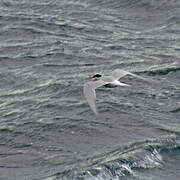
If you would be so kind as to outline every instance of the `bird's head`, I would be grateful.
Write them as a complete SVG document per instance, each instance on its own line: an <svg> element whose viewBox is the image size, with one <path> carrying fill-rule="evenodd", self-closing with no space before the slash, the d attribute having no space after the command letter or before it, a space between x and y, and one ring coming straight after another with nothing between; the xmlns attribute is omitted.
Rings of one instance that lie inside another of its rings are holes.
<svg viewBox="0 0 180 180"><path fill-rule="evenodd" d="M92 79L90 80L94 81L98 80L103 76L99 74L96 74L90 78Z"/></svg>

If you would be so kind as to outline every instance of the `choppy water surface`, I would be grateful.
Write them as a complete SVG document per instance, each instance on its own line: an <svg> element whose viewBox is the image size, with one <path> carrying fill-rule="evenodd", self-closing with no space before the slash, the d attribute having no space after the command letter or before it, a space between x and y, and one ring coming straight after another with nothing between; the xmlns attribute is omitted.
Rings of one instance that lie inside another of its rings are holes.
<svg viewBox="0 0 180 180"><path fill-rule="evenodd" d="M102 180L135 179L160 180L179 179L180 175L180 65L180 2L175 0L168 1L162 0L157 1L113 0L90 0L66 1L34 0L30 1L26 0L21 1L1 0L0 5L0 147L0 179L5 180L37 180L41 179L46 180L76 179L83 180L95 179ZM88 81L88 77L96 73L109 74L116 68L125 69L146 78L152 79L155 83L147 83L131 77L126 77L121 80L132 85L132 88L127 87L107 89L101 87L97 91L97 104L100 114L95 116L84 99L82 92L83 84Z"/></svg>

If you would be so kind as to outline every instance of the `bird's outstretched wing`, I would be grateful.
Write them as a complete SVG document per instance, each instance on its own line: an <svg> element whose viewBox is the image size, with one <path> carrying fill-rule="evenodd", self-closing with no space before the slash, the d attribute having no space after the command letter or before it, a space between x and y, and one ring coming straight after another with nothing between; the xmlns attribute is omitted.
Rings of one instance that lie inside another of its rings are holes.
<svg viewBox="0 0 180 180"><path fill-rule="evenodd" d="M85 83L85 84L83 88L84 95L89 105L93 111L97 116L98 112L96 105L96 94L95 89L102 86L106 84L108 84L108 82L105 82L101 80L97 80L99 81L89 82Z"/></svg>
<svg viewBox="0 0 180 180"><path fill-rule="evenodd" d="M117 80L127 75L130 75L143 80L148 81L150 80L147 80L147 79L137 75L124 70L118 69L117 69L113 71L112 74L113 78L117 79Z"/></svg>

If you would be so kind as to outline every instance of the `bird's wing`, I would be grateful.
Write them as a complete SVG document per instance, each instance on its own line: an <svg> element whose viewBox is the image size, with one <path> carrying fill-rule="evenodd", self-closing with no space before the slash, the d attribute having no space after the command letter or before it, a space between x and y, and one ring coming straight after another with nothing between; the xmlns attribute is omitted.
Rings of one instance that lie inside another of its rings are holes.
<svg viewBox="0 0 180 180"><path fill-rule="evenodd" d="M124 70L118 69L117 69L113 71L112 74L113 78L118 79L119 79L127 75L130 75L143 80L148 81L148 80L142 77L137 75Z"/></svg>
<svg viewBox="0 0 180 180"><path fill-rule="evenodd" d="M128 74L129 74L129 72L119 69L115 69L112 73L112 77L118 80L119 79Z"/></svg>
<svg viewBox="0 0 180 180"><path fill-rule="evenodd" d="M97 80L99 81L89 82L85 83L84 87L83 88L84 95L89 105L95 114L99 114L98 113L96 105L96 96L95 89L102 86L106 84L108 84L108 83L101 80Z"/></svg>

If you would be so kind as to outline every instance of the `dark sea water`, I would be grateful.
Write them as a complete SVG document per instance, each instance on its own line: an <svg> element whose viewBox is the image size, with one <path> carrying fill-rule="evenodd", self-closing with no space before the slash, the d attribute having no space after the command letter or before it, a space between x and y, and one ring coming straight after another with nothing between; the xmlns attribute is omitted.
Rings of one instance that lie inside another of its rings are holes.
<svg viewBox="0 0 180 180"><path fill-rule="evenodd" d="M66 0L0 0L0 7L0 180L133 180L180 180L180 175L180 1L175 0ZM89 107L83 95L83 84L88 81L88 77L96 73L108 75L117 67L137 74L145 78L151 79L154 83L148 83L129 76L123 78L122 82L132 85L132 87L121 87L108 89L100 87L97 91L97 105L100 113L97 117Z"/></svg>

